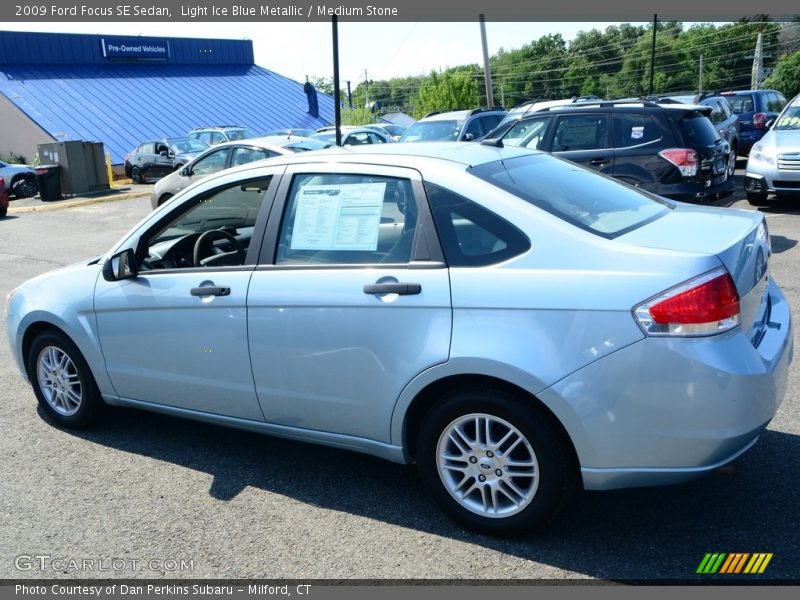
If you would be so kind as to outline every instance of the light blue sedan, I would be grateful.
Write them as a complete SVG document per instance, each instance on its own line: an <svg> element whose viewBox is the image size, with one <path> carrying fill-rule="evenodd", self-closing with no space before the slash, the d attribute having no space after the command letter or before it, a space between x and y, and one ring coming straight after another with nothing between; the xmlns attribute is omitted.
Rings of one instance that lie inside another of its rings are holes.
<svg viewBox="0 0 800 600"><path fill-rule="evenodd" d="M16 361L51 421L63 427L87 427L105 403L139 408L376 455L392 461L418 464L423 482L448 514L470 528L496 535L522 534L552 519L576 487L598 490L679 482L707 473L748 451L776 413L785 392L792 353L791 310L769 272L770 238L761 213L694 206L662 199L544 153L476 144L420 143L284 156L229 170L195 183L142 221L104 256L35 278L11 292L7 301L7 329Z"/></svg>

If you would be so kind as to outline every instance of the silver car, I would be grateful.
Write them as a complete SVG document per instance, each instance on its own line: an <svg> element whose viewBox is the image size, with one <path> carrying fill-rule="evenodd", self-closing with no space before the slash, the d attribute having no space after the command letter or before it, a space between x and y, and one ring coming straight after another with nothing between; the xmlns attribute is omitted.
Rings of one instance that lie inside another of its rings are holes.
<svg viewBox="0 0 800 600"><path fill-rule="evenodd" d="M151 192L151 206L155 208L167 201L188 186L209 175L227 168L282 155L325 148L328 144L302 137L287 135L278 135L223 143L213 146L180 169L171 173L157 182Z"/></svg>
<svg viewBox="0 0 800 600"><path fill-rule="evenodd" d="M800 94L786 105L768 132L751 149L747 163L744 183L748 200L754 204L763 203L769 194L775 194L779 200L786 196L800 196Z"/></svg>
<svg viewBox="0 0 800 600"><path fill-rule="evenodd" d="M466 143L419 143L306 153L253 163L208 177L149 215L103 256L38 277L12 291L7 300L7 329L14 357L49 419L63 427L87 427L105 402L372 454L399 463L417 462L423 483L446 512L465 526L494 535L520 534L546 523L563 507L576 487L599 490L680 482L705 474L739 457L754 445L782 403L793 352L790 309L769 271L770 241L764 216L758 212L702 207L665 200L542 152Z"/></svg>

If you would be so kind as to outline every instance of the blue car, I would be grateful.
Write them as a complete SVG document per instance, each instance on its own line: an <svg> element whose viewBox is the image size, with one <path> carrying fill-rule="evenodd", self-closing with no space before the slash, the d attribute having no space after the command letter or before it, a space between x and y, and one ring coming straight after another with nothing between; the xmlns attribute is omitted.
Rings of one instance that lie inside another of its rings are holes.
<svg viewBox="0 0 800 600"><path fill-rule="evenodd" d="M90 426L104 404L121 405L371 454L400 463L417 463L422 482L445 511L463 525L493 535L523 534L553 519L576 488L599 490L682 482L723 466L750 449L775 415L785 393L792 354L792 327L788 303L769 271L770 239L762 213L696 206L667 200L548 154L520 148L454 142L385 145L278 157L227 170L200 180L151 213L103 256L31 279L8 294L6 327L14 357L50 421L71 428Z"/></svg>
<svg viewBox="0 0 800 600"><path fill-rule="evenodd" d="M720 94L727 99L734 113L739 120L740 128L740 143L738 151L740 156L747 156L753 145L759 141L767 131L766 124L769 120L774 120L783 109L787 102L786 98L781 93L774 90L741 90L737 91L724 92Z"/></svg>

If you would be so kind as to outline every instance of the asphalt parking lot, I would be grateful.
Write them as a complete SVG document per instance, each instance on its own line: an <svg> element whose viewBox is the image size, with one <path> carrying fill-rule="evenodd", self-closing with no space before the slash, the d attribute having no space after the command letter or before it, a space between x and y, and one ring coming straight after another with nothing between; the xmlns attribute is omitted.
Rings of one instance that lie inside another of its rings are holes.
<svg viewBox="0 0 800 600"><path fill-rule="evenodd" d="M770 552L775 554L761 580L797 580L800 569L800 528L796 527L800 499L795 478L800 469L800 384L797 365L791 370L788 394L774 421L756 446L727 470L681 486L580 494L547 530L524 539L498 540L467 532L450 521L423 491L415 469L348 452L287 441L126 409L110 408L102 422L90 432L69 432L50 425L38 409L32 390L16 371L6 341L1 341L0 358L0 579L69 577L367 579L589 579L632 580L691 579L706 552ZM20 212L13 203L8 219L0 220L0 296L34 275L101 253L150 211L148 196L107 202ZM800 322L800 201L752 208L739 193L716 204L766 213L774 251L770 269L792 304L796 324Z"/></svg>

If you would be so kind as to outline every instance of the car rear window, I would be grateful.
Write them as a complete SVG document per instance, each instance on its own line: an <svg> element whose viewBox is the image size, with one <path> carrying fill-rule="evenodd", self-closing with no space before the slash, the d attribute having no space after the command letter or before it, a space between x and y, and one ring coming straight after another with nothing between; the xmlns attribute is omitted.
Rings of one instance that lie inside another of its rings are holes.
<svg viewBox="0 0 800 600"><path fill-rule="evenodd" d="M673 205L667 201L567 161L544 154L533 154L484 164L468 169L469 173L518 197L580 228L600 236L611 239L635 229L664 215Z"/></svg>
<svg viewBox="0 0 800 600"><path fill-rule="evenodd" d="M714 145L719 138L719 134L710 120L698 113L689 113L678 121L678 126L682 133L686 143L692 145L709 146Z"/></svg>
<svg viewBox="0 0 800 600"><path fill-rule="evenodd" d="M407 142L438 141L457 141L463 122L464 121L452 120L434 120L430 121L421 121L416 123L409 128L402 137L400 141Z"/></svg>

